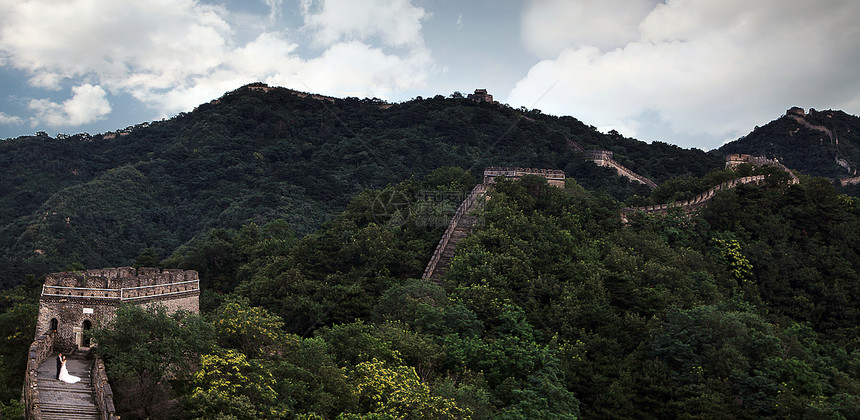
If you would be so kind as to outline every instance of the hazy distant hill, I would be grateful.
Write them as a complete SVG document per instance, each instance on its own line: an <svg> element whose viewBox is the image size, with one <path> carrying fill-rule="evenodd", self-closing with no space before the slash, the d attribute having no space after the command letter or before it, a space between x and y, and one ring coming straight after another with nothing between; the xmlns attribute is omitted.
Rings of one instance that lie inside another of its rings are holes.
<svg viewBox="0 0 860 420"><path fill-rule="evenodd" d="M415 175L422 176L441 166L460 166L479 176L485 166L512 166L562 169L588 189L603 191L620 200L650 193L646 187L617 176L613 170L592 165L570 146L571 141L586 149L611 149L617 162L659 183L677 175L700 176L722 165L722 156L660 143L652 144L599 132L574 118L547 116L538 111L475 102L459 96L420 98L400 104L388 104L375 99L336 99L304 94L281 88L255 88L252 84L169 120L142 124L118 132L92 136L85 134L52 138L44 134L0 141L0 271L0 283L17 282L22 273L43 273L75 263L96 267L130 264L143 248L154 247L162 258L193 237L215 228L237 228L249 222L265 223L282 217L300 234L310 232L342 210L350 198L364 189L384 187Z"/></svg>
<svg viewBox="0 0 860 420"><path fill-rule="evenodd" d="M786 114L763 126L757 127L748 135L718 148L721 153L742 153L777 158L788 167L810 175L836 179L857 176L857 170L860 165L860 118L840 111L816 111L812 109L806 114L801 108L792 108Z"/></svg>

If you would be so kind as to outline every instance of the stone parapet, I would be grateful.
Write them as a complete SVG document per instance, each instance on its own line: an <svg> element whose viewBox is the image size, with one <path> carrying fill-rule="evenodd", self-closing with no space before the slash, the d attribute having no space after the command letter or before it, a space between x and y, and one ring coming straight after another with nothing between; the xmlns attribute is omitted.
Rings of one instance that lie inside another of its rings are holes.
<svg viewBox="0 0 860 420"><path fill-rule="evenodd" d="M596 160L613 160L613 152L606 150L587 150L583 152L586 159L595 161Z"/></svg>
<svg viewBox="0 0 860 420"><path fill-rule="evenodd" d="M734 188L738 186L752 183L757 184L762 184L765 180L765 175L752 176L744 177L724 182L693 198L688 200L682 200L671 203L638 207L626 207L622 209L621 214L622 221L626 222L629 214L638 212L664 214L668 212L670 208L680 208L686 211L693 211L705 206L714 196L719 191Z"/></svg>
<svg viewBox="0 0 860 420"><path fill-rule="evenodd" d="M47 358L53 351L54 334L49 332L41 335L34 340L29 349L25 377L23 397L26 405L25 410L25 416L29 419L34 419L39 420L42 418L38 384L38 368Z"/></svg>
<svg viewBox="0 0 860 420"><path fill-rule="evenodd" d="M113 394L105 369L103 359L96 357L93 363L91 375L92 379L93 395L100 414L101 420L119 420L120 418L116 413L113 398Z"/></svg>
<svg viewBox="0 0 860 420"><path fill-rule="evenodd" d="M43 286L42 297L47 299L68 298L66 299L82 298L95 300L124 302L139 299L150 299L154 297L167 297L171 295L187 294L195 291L199 292L199 280L197 271L168 269L162 270L155 268L140 268L136 270L130 267L121 267L77 272L65 272L48 274Z"/></svg>
<svg viewBox="0 0 860 420"><path fill-rule="evenodd" d="M148 268L144 267L137 269L129 267L97 269L77 272L66 272L54 273L46 275L45 286L71 287L85 289L89 288L98 289L118 289L134 287L194 281L198 280L197 271L189 270Z"/></svg>
<svg viewBox="0 0 860 420"><path fill-rule="evenodd" d="M726 157L726 161L725 168L735 168L740 165L746 163L756 166L773 166L787 173L791 179L790 183L795 184L799 183L798 177L788 168L777 160L764 157L745 154L728 154Z"/></svg>
<svg viewBox="0 0 860 420"><path fill-rule="evenodd" d="M653 189L657 187L656 183L648 178L638 174L620 164L613 159L613 152L606 150L586 150L583 152L586 159L592 161L599 166L615 168L619 175L629 179L646 185Z"/></svg>
<svg viewBox="0 0 860 420"><path fill-rule="evenodd" d="M168 299L181 299L190 296L200 296L200 287L191 287L192 285L186 284L187 289L179 290L173 290L178 285L168 285L160 286L156 289L139 289L135 290L125 289L118 290L107 296L92 296L90 292L77 289L66 289L47 288L43 290L42 301L49 302L71 304L87 304L96 306L103 305L115 305L119 303L127 303L142 304L157 301L164 301ZM51 292L53 294L44 294L44 290Z"/></svg>

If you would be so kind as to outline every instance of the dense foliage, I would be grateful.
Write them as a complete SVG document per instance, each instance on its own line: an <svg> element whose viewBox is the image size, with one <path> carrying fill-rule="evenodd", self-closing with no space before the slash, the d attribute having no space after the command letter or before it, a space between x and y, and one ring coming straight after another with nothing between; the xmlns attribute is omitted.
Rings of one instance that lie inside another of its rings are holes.
<svg viewBox="0 0 860 420"><path fill-rule="evenodd" d="M0 404L0 418L18 418L23 416L23 408L20 403L29 346L33 342L38 308L38 287L32 278L25 284L0 292L0 349Z"/></svg>
<svg viewBox="0 0 860 420"><path fill-rule="evenodd" d="M718 149L721 153L740 153L777 158L785 165L811 175L836 179L857 176L857 169L860 165L860 140L857 136L860 131L860 118L835 110L818 111L811 109L803 118L809 125L802 124L792 117L783 116L761 127L757 127L749 134L735 141L726 144ZM838 160L849 166L851 170L838 164Z"/></svg>
<svg viewBox="0 0 860 420"><path fill-rule="evenodd" d="M456 165L479 177L486 166L513 166L563 169L587 188L605 191L618 199L648 192L647 188L618 176L613 170L594 166L568 143L568 139L585 148L613 149L617 161L659 182L678 175L700 176L721 164L723 158L664 144L652 144L601 133L571 117L553 117L536 111L474 102L459 97L419 99L392 105L376 100L350 98L332 101L303 98L281 87L265 92L243 88L170 120L142 124L121 132L94 136L83 134L53 138L42 135L0 141L0 289L19 283L24 274L42 275L76 263L89 267L127 266L147 247L162 259L190 240L203 240L214 229L237 229L252 222L260 226L282 218L300 237L313 231L345 209L351 197L368 188L382 188L412 176L422 177L439 167Z"/></svg>
<svg viewBox="0 0 860 420"><path fill-rule="evenodd" d="M0 186L0 294L0 324L4 338L0 356L0 414L17 416L27 347L33 338L39 280L24 273L136 264L199 270L201 281L201 315L169 314L162 308L122 307L113 323L94 329L123 418L255 419L260 418L390 419L395 418L859 418L860 400L860 199L839 193L826 179L802 175L800 185L789 185L783 171L747 166L721 171L721 155L605 135L573 119L450 98L420 99L388 107L376 100L318 101L279 88L267 93L242 89L172 120L146 125L111 139L81 135L54 139L42 136L0 142L0 168L8 182ZM461 243L440 285L419 278L454 210L489 165L563 168L569 177L566 188L551 187L539 176L499 182L479 214L481 222ZM751 174L766 174L767 182L719 192L706 207L694 214L634 215L623 225L618 214L622 205L654 204L690 198L723 181ZM567 143L612 150L621 164L662 183L653 192L583 160ZM808 117L850 139L853 117L820 113Z"/></svg>
<svg viewBox="0 0 860 420"><path fill-rule="evenodd" d="M609 196L591 193L572 181L563 189L552 187L537 176L499 183L482 211L482 225L462 242L441 285L416 279L441 229L420 223L420 217L436 212L409 211L405 218L374 219L374 197L453 184L467 191L459 171L449 170L434 183L412 180L356 196L345 212L313 234L297 240L289 230L249 225L220 238L240 257L225 268L233 282L210 283L210 308L204 317L209 327L195 329L210 346L185 353L194 367L157 381L161 395L180 397L182 404L169 413L188 418L430 418L849 418L860 416L860 343L858 331L860 294L860 201L837 193L826 180L804 177L801 184L790 186L775 172L764 186L745 186L718 194L711 205L695 215L634 216L627 226L620 223L617 204ZM113 375L123 375L123 353L103 346ZM170 258L193 265L198 251L213 248L204 242ZM180 346L147 338L156 349ZM136 416L135 406L123 406L126 419ZM158 370L140 365L140 373ZM146 313L135 308L134 318Z"/></svg>

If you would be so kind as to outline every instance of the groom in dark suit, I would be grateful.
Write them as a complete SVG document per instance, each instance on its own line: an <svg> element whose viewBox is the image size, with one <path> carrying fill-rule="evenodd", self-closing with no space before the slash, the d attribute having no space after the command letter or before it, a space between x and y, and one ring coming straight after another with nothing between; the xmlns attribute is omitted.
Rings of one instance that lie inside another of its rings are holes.
<svg viewBox="0 0 860 420"><path fill-rule="evenodd" d="M62 364L62 355L60 352L57 357L56 366L56 374L55 379L59 379L59 376Z"/></svg>

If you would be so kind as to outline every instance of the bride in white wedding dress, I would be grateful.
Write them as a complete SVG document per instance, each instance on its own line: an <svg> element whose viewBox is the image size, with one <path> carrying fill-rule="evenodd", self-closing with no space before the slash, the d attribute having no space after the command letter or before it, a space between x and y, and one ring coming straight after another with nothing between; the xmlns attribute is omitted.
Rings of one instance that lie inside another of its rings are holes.
<svg viewBox="0 0 860 420"><path fill-rule="evenodd" d="M82 378L75 376L69 374L66 364L66 358L62 357L62 363L60 372L59 376L59 380L69 383L78 383Z"/></svg>

